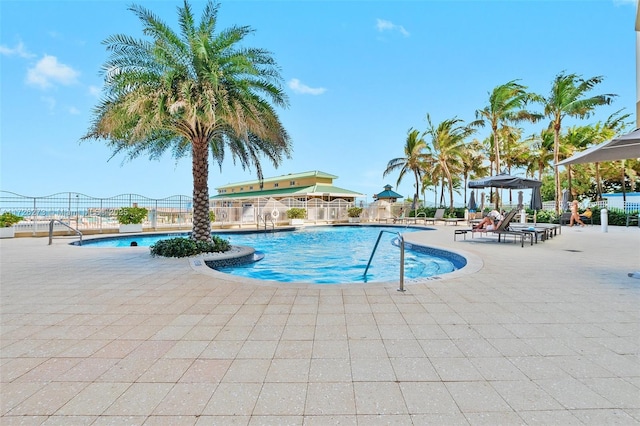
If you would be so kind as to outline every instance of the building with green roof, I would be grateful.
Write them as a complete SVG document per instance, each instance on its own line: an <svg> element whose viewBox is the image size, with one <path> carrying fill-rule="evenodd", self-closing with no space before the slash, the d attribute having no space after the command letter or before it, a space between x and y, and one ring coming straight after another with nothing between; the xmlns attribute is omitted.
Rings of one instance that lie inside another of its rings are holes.
<svg viewBox="0 0 640 426"><path fill-rule="evenodd" d="M261 181L255 180L228 184L216 188L218 195L211 197L212 201L222 200L227 201L252 199L258 197L265 197L279 199L291 197L304 200L319 199L326 201L331 201L339 199L349 202L354 202L356 197L363 197L364 195L357 192L341 188L333 185L333 180L339 177L320 171L310 171L301 173L290 174L267 178Z"/></svg>
<svg viewBox="0 0 640 426"><path fill-rule="evenodd" d="M210 205L218 218L232 222L249 223L276 219L279 221L286 217L286 211L292 208L302 208L306 210L307 220L316 221L334 221L346 219L348 208L354 205L356 198L365 196L363 194L336 186L332 182L339 177L320 171L310 171L265 178L261 180L254 180L227 184L215 188L218 194L210 198Z"/></svg>

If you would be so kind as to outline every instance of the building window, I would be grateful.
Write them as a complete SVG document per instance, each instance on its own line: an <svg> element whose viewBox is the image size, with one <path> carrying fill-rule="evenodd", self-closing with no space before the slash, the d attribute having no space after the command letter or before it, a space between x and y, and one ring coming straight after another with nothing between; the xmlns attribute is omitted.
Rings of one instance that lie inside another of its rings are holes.
<svg viewBox="0 0 640 426"><path fill-rule="evenodd" d="M274 183L274 188L275 188L279 187L279 183Z"/></svg>
<svg viewBox="0 0 640 426"><path fill-rule="evenodd" d="M249 188L250 191L254 189L253 185L252 187L251 185Z"/></svg>
<svg viewBox="0 0 640 426"><path fill-rule="evenodd" d="M240 191L243 191L245 189L242 187L240 187Z"/></svg>
<svg viewBox="0 0 640 426"><path fill-rule="evenodd" d="M295 181L291 181L289 182L290 186L295 186L296 184L296 182Z"/></svg>

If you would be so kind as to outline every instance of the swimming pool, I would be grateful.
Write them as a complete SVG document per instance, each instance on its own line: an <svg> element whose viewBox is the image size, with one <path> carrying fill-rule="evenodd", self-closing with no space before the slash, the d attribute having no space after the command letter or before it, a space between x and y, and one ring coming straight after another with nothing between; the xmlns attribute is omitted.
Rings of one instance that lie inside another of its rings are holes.
<svg viewBox="0 0 640 426"><path fill-rule="evenodd" d="M395 281L399 279L399 261L398 232L413 232L420 229L373 226L321 226L266 233L228 232L214 234L229 240L232 245L252 247L265 257L260 261L239 266L215 268L221 272L255 279L285 282L301 282L323 284L378 282ZM466 261L463 257L449 252L405 243L405 279L424 278L451 272L464 266ZM163 235L141 235L85 241L84 246L127 247L134 241L140 246L149 246L161 239L172 238L179 234ZM382 235L366 277L363 275L380 231L385 231Z"/></svg>

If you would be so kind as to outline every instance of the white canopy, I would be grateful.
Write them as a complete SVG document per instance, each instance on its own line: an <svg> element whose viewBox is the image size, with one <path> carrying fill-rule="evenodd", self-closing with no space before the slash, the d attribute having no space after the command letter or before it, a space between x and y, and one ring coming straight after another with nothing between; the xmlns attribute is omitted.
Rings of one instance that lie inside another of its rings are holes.
<svg viewBox="0 0 640 426"><path fill-rule="evenodd" d="M635 131L612 139L587 149L568 158L558 163L558 165L565 165L586 163L590 163L628 159L640 158L640 129L636 129Z"/></svg>

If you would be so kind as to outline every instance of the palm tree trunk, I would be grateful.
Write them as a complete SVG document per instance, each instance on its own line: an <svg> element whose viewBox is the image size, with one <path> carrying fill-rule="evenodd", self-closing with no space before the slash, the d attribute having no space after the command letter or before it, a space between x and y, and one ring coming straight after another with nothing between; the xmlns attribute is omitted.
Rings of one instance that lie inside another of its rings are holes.
<svg viewBox="0 0 640 426"><path fill-rule="evenodd" d="M557 123L554 126L554 172L555 194L555 210L558 215L560 212L560 200L562 196L561 192L560 181L559 168L558 164L559 160L559 137L560 127Z"/></svg>
<svg viewBox="0 0 640 426"><path fill-rule="evenodd" d="M595 168L596 186L597 192L596 197L596 201L601 201L602 199L602 186L599 169L599 163L595 163Z"/></svg>
<svg viewBox="0 0 640 426"><path fill-rule="evenodd" d="M193 187L193 230L190 238L199 241L211 241L211 230L209 216L208 168L208 145L206 140L197 140L192 142L192 171L194 184Z"/></svg>
<svg viewBox="0 0 640 426"><path fill-rule="evenodd" d="M496 171L496 176L500 174L500 151L499 147L498 138L497 126L493 126L494 146L495 163ZM499 201L497 196L496 195L495 202L495 209L498 210L499 208ZM497 190L496 193L497 195Z"/></svg>
<svg viewBox="0 0 640 426"><path fill-rule="evenodd" d="M567 168L568 187L568 190L571 195L574 196L572 189L572 170L571 165L568 165Z"/></svg>
<svg viewBox="0 0 640 426"><path fill-rule="evenodd" d="M625 178L625 159L621 160L622 167L621 184L623 199L623 207L626 203L626 197Z"/></svg>

